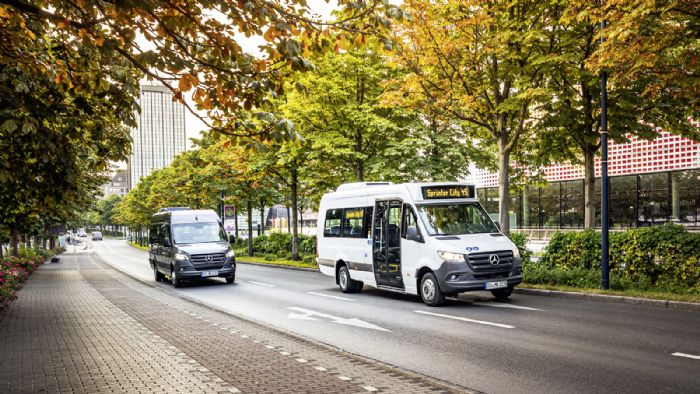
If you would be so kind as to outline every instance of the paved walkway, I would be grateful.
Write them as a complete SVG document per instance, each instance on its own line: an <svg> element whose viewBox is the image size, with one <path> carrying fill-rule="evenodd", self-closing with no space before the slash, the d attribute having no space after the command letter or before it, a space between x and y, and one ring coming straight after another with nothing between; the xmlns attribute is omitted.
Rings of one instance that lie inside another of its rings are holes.
<svg viewBox="0 0 700 394"><path fill-rule="evenodd" d="M139 282L98 261L92 254L63 254L61 264L45 264L29 278L16 301L0 314L0 392L198 392L303 393L364 393L369 392L426 393L455 391L424 377L367 361L260 325L242 320L183 299L167 289Z"/></svg>

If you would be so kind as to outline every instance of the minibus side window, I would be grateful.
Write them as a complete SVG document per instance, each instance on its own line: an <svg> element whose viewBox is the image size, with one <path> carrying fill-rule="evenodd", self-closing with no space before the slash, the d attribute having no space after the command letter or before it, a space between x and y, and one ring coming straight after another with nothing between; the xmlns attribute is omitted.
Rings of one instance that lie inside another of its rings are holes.
<svg viewBox="0 0 700 394"><path fill-rule="evenodd" d="M364 236L363 230L364 226L365 208L345 208L344 210L342 226L342 237L359 238L363 238Z"/></svg>
<svg viewBox="0 0 700 394"><path fill-rule="evenodd" d="M341 236L341 228L343 213L343 209L331 209L326 211L325 221L324 228L324 237L337 237Z"/></svg>
<svg viewBox="0 0 700 394"><path fill-rule="evenodd" d="M363 232L366 238L370 239L372 236L371 232L372 228L372 223L373 213L374 207L366 207L365 210L365 215L364 228Z"/></svg>

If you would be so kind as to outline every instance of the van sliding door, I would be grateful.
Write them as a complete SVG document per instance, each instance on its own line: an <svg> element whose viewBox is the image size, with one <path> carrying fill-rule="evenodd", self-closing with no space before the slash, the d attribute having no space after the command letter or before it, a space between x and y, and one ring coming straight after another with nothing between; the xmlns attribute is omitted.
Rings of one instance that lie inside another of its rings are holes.
<svg viewBox="0 0 700 394"><path fill-rule="evenodd" d="M400 242L402 210L402 202L399 200L392 200L388 201L377 201L375 207L373 234L373 259L375 278L378 285L390 286L394 287L403 288L401 268L401 257Z"/></svg>

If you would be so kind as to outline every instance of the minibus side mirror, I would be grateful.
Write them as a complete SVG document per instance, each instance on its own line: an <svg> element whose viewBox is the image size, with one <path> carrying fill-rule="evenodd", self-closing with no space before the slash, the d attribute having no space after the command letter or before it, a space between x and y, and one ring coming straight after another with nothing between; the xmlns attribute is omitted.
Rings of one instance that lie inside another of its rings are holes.
<svg viewBox="0 0 700 394"><path fill-rule="evenodd" d="M171 247L172 245L169 239L168 238L164 238L163 242L163 246L166 247Z"/></svg>
<svg viewBox="0 0 700 394"><path fill-rule="evenodd" d="M499 221L495 221L494 223L498 230L501 231L501 226Z"/></svg>
<svg viewBox="0 0 700 394"><path fill-rule="evenodd" d="M235 242L235 236L231 234L230 236L229 234L228 240L230 244L234 244Z"/></svg>
<svg viewBox="0 0 700 394"><path fill-rule="evenodd" d="M416 227L414 226L408 226L407 229L406 239L412 241L421 242L422 240L420 236Z"/></svg>

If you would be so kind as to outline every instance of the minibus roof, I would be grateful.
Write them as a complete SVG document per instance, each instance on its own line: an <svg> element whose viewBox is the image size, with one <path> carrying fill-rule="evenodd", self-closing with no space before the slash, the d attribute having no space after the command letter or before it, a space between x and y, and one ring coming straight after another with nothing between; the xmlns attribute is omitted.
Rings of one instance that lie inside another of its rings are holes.
<svg viewBox="0 0 700 394"><path fill-rule="evenodd" d="M176 211L161 212L154 215L152 222L166 222L168 221L172 224L192 223L199 222L205 223L208 222L219 222L219 218L216 212L212 210L178 210Z"/></svg>
<svg viewBox="0 0 700 394"><path fill-rule="evenodd" d="M326 194L323 199L339 199L362 196L369 196L394 195L398 193L408 193L411 197L414 203L449 202L456 202L463 201L473 202L478 201L476 194L476 189L474 184L459 182L420 182L396 184L377 182L368 182L365 186L355 183L350 187L344 187L345 185L338 186L338 191Z"/></svg>

